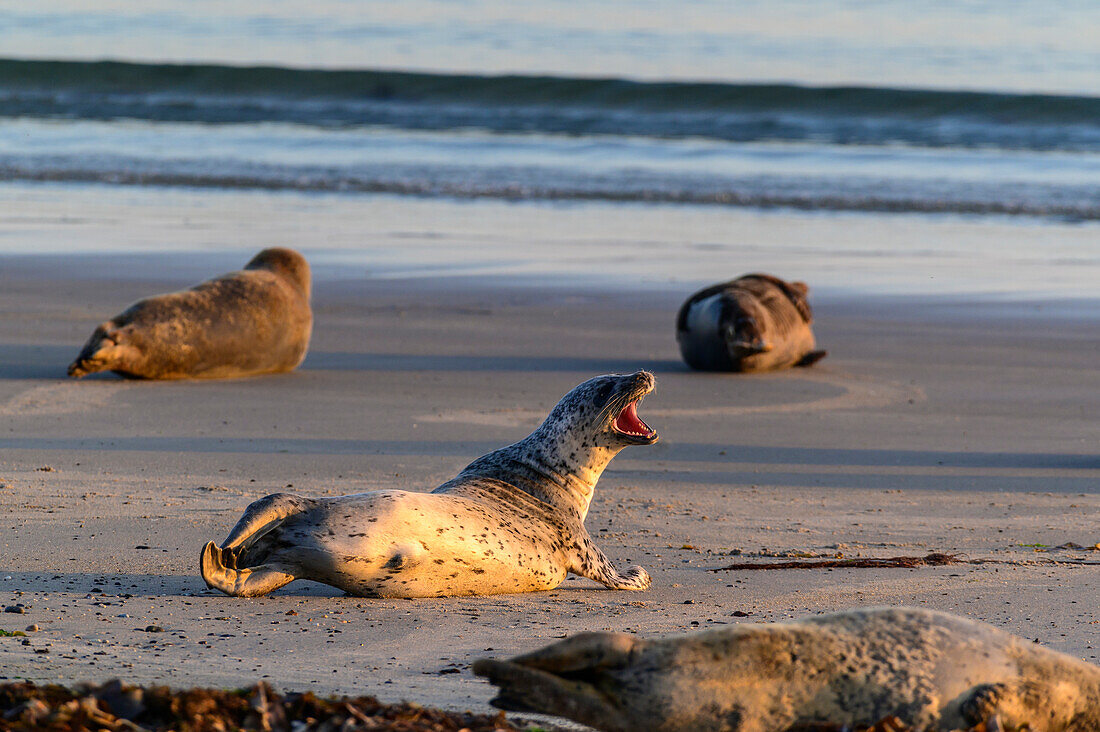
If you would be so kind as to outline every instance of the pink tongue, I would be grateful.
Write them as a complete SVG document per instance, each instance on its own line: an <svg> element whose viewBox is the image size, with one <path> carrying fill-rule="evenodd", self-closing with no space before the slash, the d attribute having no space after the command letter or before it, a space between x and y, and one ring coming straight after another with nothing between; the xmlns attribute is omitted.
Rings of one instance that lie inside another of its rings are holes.
<svg viewBox="0 0 1100 732"><path fill-rule="evenodd" d="M639 419L637 415L635 402L632 402L624 408L616 419L615 426L618 430L629 434L644 435L649 435L651 431L646 424Z"/></svg>

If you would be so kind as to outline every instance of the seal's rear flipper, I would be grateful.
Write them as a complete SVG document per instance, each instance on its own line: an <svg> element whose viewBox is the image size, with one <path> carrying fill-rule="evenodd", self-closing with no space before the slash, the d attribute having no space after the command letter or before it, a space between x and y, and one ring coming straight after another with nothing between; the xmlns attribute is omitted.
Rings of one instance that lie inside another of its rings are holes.
<svg viewBox="0 0 1100 732"><path fill-rule="evenodd" d="M293 581L295 576L276 566L266 565L241 569L234 568L236 552L218 547L210 541L203 549L200 558L201 574L208 587L219 590L230 595L244 597L253 597L265 595Z"/></svg>
<svg viewBox="0 0 1100 732"><path fill-rule="evenodd" d="M819 350L817 351L813 351L807 354L800 360L793 365L797 367L807 367L812 365L823 358L827 355L827 350Z"/></svg>
<svg viewBox="0 0 1100 732"><path fill-rule="evenodd" d="M262 539L280 526L290 517L300 513L312 504L311 500L291 494L278 493L269 495L249 505L221 547L209 541L203 549L200 558L201 573L208 586L231 595L250 597L264 595L287 584L295 579L286 566L270 561L270 548Z"/></svg>
<svg viewBox="0 0 1100 732"><path fill-rule="evenodd" d="M67 372L70 377L80 378L88 374L108 370L126 372L140 354L137 349L126 343L125 332L109 322L101 325L96 329L78 356L68 368Z"/></svg>
<svg viewBox="0 0 1100 732"><path fill-rule="evenodd" d="M264 497L250 504L231 531L224 544L224 548L245 551L265 535L280 525L289 517L302 512L310 503L309 499L286 493L276 493Z"/></svg>

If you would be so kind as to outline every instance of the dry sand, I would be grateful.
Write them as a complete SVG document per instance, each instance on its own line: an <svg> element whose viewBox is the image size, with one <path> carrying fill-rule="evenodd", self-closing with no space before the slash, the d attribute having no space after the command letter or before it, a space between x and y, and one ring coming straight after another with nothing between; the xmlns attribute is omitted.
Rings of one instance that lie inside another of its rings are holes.
<svg viewBox="0 0 1100 732"><path fill-rule="evenodd" d="M277 688L376 696L462 709L484 710L493 690L467 670L476 657L521 653L583 629L657 634L738 622L768 621L863 605L912 604L970 616L1095 662L1099 567L1070 561L1100 561L1100 551L1040 548L1100 542L1100 371L1096 363L1100 320L1057 316L1040 306L972 306L899 299L817 301L819 342L831 355L812 369L749 377L689 373L680 363L672 329L674 311L690 288L641 293L509 288L498 281L318 281L315 337L305 367L291 375L208 383L135 383L109 376L67 382L64 369L95 325L138 297L193 281L191 274L107 276L73 257L9 257L0 268L0 606L26 605L26 614L0 614L0 630L40 626L28 639L0 638L0 678L56 682L121 678L130 682L233 687L266 678ZM327 496L389 487L430 491L480 454L526 435L566 390L592 375L642 367L656 372L659 385L639 412L662 436L658 446L627 448L600 482L587 525L615 562L644 564L655 580L647 593L614 592L573 577L555 591L515 596L397 601L349 598L323 585L297 581L267 599L233 599L207 590L196 573L199 549L206 540L222 539L247 503L277 489ZM788 555L888 556L950 551L1009 563L926 568L710 572L729 561Z"/></svg>

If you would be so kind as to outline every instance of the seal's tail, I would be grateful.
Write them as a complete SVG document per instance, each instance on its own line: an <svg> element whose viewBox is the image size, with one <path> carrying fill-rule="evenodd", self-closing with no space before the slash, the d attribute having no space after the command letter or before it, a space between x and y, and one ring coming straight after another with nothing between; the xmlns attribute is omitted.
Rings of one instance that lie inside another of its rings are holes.
<svg viewBox="0 0 1100 732"><path fill-rule="evenodd" d="M221 547L210 541L203 549L200 558L200 572L208 586L231 595L242 596L257 596L266 594L292 581L295 577L286 567L276 563L263 563L251 566L239 566L242 559L252 559L245 556L265 535L285 522L287 518L302 512L308 506L309 500L290 494L279 493L267 496L250 504Z"/></svg>
<svg viewBox="0 0 1100 732"><path fill-rule="evenodd" d="M88 374L108 370L126 370L127 364L132 363L138 354L137 349L125 342L125 333L110 322L99 325L84 346L76 359L69 365L67 373L70 377L79 378Z"/></svg>

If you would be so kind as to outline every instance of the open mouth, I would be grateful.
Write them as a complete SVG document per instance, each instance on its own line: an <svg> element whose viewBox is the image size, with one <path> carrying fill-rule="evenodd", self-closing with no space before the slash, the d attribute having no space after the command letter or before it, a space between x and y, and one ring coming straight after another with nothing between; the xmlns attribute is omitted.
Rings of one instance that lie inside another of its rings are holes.
<svg viewBox="0 0 1100 732"><path fill-rule="evenodd" d="M646 442L656 441L658 434L642 421L637 415L637 405L641 402L640 398L630 402L622 409L612 425L615 431L631 439Z"/></svg>

